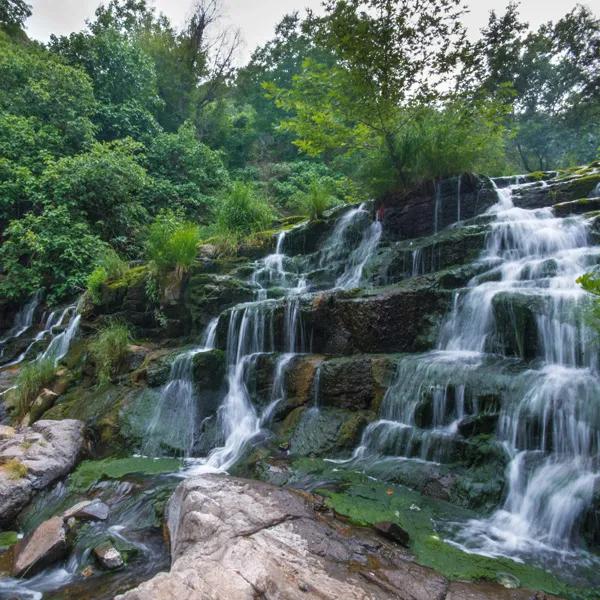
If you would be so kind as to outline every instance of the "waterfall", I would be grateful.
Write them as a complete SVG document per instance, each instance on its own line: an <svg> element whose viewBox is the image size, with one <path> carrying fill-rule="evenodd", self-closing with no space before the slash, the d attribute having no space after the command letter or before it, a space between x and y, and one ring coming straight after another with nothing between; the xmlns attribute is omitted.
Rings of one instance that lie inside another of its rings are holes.
<svg viewBox="0 0 600 600"><path fill-rule="evenodd" d="M228 470L239 461L251 443L261 437L277 406L285 397L285 373L294 356L307 350L307 337L301 315L301 299L311 286L305 275L285 271L289 260L284 252L286 232L281 232L278 237L275 252L258 262L250 280L257 290L255 301L237 306L230 310L226 347L227 373L227 392L218 411L218 424L224 444L213 449L207 457L191 460L185 475ZM360 281L364 268L377 245L381 234L381 223L372 223L364 204L345 212L337 221L318 258L320 267L327 266L345 257L348 264L342 276L340 285L353 287ZM254 406L248 388L248 382L259 355L276 351L275 318L283 303L283 353L276 362L272 395L269 403L261 412ZM284 291L283 300L268 300L269 287L274 285ZM353 235L359 244L348 243Z"/></svg>
<svg viewBox="0 0 600 600"><path fill-rule="evenodd" d="M500 329L507 324L496 322L497 303L504 302L512 312L515 300L521 301L532 316L537 337L527 347L530 356L520 347L521 360L528 360L529 369L514 373L508 370L496 434L508 453L507 494L502 507L488 519L470 521L456 534L455 542L468 551L507 556L567 549L577 542L582 518L599 483L598 456L600 449L600 381L593 333L588 328L583 314L590 298L575 282L598 258L598 250L588 246L588 224L583 217L555 218L550 208L527 210L513 206L511 186L497 190L498 202L488 211L494 218L480 261L483 273L474 277L466 288L455 293L451 310L442 324L435 352L400 359L395 378L382 403L380 419L368 425L350 463L367 465L386 460L422 460L432 462L451 462L458 422L481 411L471 390L481 386L492 364L497 374L517 359L504 357ZM516 338L523 334L515 328Z"/></svg>
<svg viewBox="0 0 600 600"><path fill-rule="evenodd" d="M177 356L172 364L168 380L161 390L156 409L147 429L144 441L141 448L141 453L148 456L157 456L163 453L163 449L180 448L185 457L191 456L196 439L196 428L198 411L196 391L193 380L193 361L195 356L202 352L207 352L214 348L218 319L213 319L207 327L200 345Z"/></svg>
<svg viewBox="0 0 600 600"><path fill-rule="evenodd" d="M32 325L35 312L39 305L42 296L42 292L36 292L30 299L17 313L13 325L6 334L4 338L0 339L0 358L3 356L6 343L12 340L17 339L23 335Z"/></svg>
<svg viewBox="0 0 600 600"><path fill-rule="evenodd" d="M365 230L360 244L350 255L344 272L336 281L335 287L343 289L350 289L358 287L362 279L364 267L372 255L380 240L382 232L382 225L380 221L375 221Z"/></svg>
<svg viewBox="0 0 600 600"><path fill-rule="evenodd" d="M77 309L77 304L67 308L62 314L60 323L62 323L68 313L70 316L66 329L53 337L50 342L45 351L40 354L36 359L37 361L46 360L52 360L56 366L67 354L71 344L78 332L81 317ZM52 333L55 326L51 326L48 332Z"/></svg>

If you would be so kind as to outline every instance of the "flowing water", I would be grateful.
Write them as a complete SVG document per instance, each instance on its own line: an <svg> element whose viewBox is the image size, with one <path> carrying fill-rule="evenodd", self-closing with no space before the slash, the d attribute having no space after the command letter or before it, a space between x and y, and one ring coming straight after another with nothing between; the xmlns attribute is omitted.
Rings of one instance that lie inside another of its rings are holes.
<svg viewBox="0 0 600 600"><path fill-rule="evenodd" d="M0 341L0 358L4 357L5 347L8 342L19 338L30 329L33 323L33 319L36 311L39 306L42 294L38 292L26 303L16 315L13 325Z"/></svg>
<svg viewBox="0 0 600 600"><path fill-rule="evenodd" d="M489 555L521 556L568 552L580 543L580 527L599 483L600 419L600 384L595 337L586 324L585 311L590 298L576 283L576 279L598 261L598 249L588 245L588 224L583 217L555 218L550 209L526 210L513 206L511 186L498 191L499 201L489 212L495 216L481 260L485 272L473 278L466 289L456 292L452 309L441 329L436 352L401 358L394 383L390 386L382 404L380 419L367 427L350 463L363 465L402 460L451 463L458 442L457 427L465 418L491 409L479 405L476 392L491 370L496 378L506 373L496 434L509 457L506 498L501 508L488 519L460 524L453 533L454 541L464 549ZM522 305L532 316L534 334L527 336L515 311ZM512 326L497 319L499 305L514 317ZM505 339L517 340L511 353ZM414 271L420 271L416 257Z"/></svg>
<svg viewBox="0 0 600 600"><path fill-rule="evenodd" d="M256 301L236 306L228 312L228 328L226 346L227 374L227 392L218 410L218 429L223 442L205 457L189 460L185 475L227 470L236 464L253 442L268 434L265 430L278 404L285 398L285 374L294 357L309 350L309 339L301 315L301 298L313 288L307 273L298 269L284 252L286 232L281 232L278 237L274 253L259 261L250 279L256 290ZM318 268L329 268L340 273L330 287L343 288L356 287L360 283L365 267L378 244L381 234L381 223L373 223L364 204L345 212L338 220L316 259ZM283 307L282 348L284 352L276 361L271 401L261 410L254 405L247 385L260 355L277 351L275 319ZM269 299L269 289L278 288L281 299Z"/></svg>

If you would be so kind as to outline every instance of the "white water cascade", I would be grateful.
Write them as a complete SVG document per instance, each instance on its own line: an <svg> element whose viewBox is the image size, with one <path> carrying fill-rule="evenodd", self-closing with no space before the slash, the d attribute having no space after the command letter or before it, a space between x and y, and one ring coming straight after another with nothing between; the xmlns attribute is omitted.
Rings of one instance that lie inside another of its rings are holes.
<svg viewBox="0 0 600 600"><path fill-rule="evenodd" d="M26 303L16 315L13 325L6 334L4 338L0 339L0 359L4 354L5 347L8 341L17 339L23 335L32 325L35 312L39 305L41 298L41 291L32 296L30 300Z"/></svg>
<svg viewBox="0 0 600 600"><path fill-rule="evenodd" d="M207 457L190 461L190 468L185 471L185 475L217 471L227 471L240 459L251 443L265 435L264 427L269 423L277 406L285 397L285 374L294 357L308 350L308 336L301 318L301 297L312 288L305 274L285 270L289 260L284 251L286 233L282 232L278 237L275 252L259 262L249 281L257 288L256 301L235 306L230 312L226 346L227 366L227 393L218 411L218 425L224 443L211 451ZM318 257L319 266L328 266L344 257L348 263L343 275L345 285L357 285L361 279L363 270L378 243L382 225L372 223L364 204L345 212L338 220ZM259 356L276 351L278 344L276 339L275 322L277 311L281 311L283 302L283 328L281 344L284 352L276 361L271 400L261 411L254 406L248 388L248 380ZM274 286L285 293L282 300L268 299L268 289ZM348 243L347 234L354 226L358 227L355 246Z"/></svg>
<svg viewBox="0 0 600 600"><path fill-rule="evenodd" d="M380 464L384 461L417 460L436 463L452 461L452 450L459 421L482 410L474 399L465 400L465 385L474 388L484 385L488 373L504 374L504 388L496 434L508 454L507 495L502 507L489 519L460 524L453 541L466 550L487 554L513 556L567 551L578 541L581 524L600 478L600 384L595 337L586 325L585 312L589 299L575 280L599 261L599 250L588 243L588 224L583 217L555 218L550 208L527 210L513 206L511 187L498 190L499 202L489 211L494 218L480 262L481 272L470 281L467 288L456 293L451 311L441 328L436 351L401 359L395 379L383 400L380 419L368 426L350 464ZM497 311L504 306L508 315L515 315L513 306L524 306L531 317L533 334L526 335L518 321L504 323L497 320ZM423 397L430 397L431 415L422 416ZM521 360L527 368L516 369Z"/></svg>
<svg viewBox="0 0 600 600"><path fill-rule="evenodd" d="M142 455L153 456L161 455L163 449L180 448L184 457L190 457L194 448L197 426L197 395L193 380L193 364L194 358L197 354L210 351L214 348L218 319L213 319L207 327L200 345L176 357L171 367L168 380L161 390L156 409L147 429L144 442L141 449Z"/></svg>

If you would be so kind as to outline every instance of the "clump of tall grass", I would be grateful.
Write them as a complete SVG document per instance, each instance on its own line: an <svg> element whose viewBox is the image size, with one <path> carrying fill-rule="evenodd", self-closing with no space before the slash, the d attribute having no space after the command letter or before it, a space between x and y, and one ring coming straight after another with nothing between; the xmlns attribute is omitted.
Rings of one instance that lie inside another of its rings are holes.
<svg viewBox="0 0 600 600"><path fill-rule="evenodd" d="M103 287L107 281L117 279L124 276L128 270L128 266L126 262L122 260L118 253L111 248L107 248L94 269L87 278L87 292L93 303L99 303L101 299L101 292Z"/></svg>
<svg viewBox="0 0 600 600"><path fill-rule="evenodd" d="M21 369L17 377L15 384L15 388L11 393L10 397L15 409L16 416L21 418L29 412L31 405L43 388L53 381L56 371L54 361L50 358L26 363Z"/></svg>
<svg viewBox="0 0 600 600"><path fill-rule="evenodd" d="M301 209L308 215L311 220L316 220L321 219L326 210L330 208L337 203L336 198L331 194L328 184L315 177L310 183L306 192L299 194L297 201Z"/></svg>
<svg viewBox="0 0 600 600"><path fill-rule="evenodd" d="M128 328L124 323L118 322L112 322L98 332L89 344L88 348L95 365L97 378L100 385L108 383L118 372L127 354L127 350L130 340L130 332Z"/></svg>
<svg viewBox="0 0 600 600"><path fill-rule="evenodd" d="M18 480L23 478L27 475L28 471L27 467L19 460L15 458L12 458L2 465L3 469L7 474L8 478L12 480Z"/></svg>
<svg viewBox="0 0 600 600"><path fill-rule="evenodd" d="M198 226L190 222L181 219L171 211L163 211L157 217L154 222L150 225L146 242L146 254L158 273L164 273L174 270L180 278L192 265L197 255L197 250L200 239L200 231Z"/></svg>

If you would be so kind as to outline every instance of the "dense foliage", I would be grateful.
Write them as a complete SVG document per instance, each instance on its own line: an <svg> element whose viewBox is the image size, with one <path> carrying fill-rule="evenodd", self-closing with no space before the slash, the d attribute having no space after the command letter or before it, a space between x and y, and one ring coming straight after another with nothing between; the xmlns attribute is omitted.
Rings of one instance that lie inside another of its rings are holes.
<svg viewBox="0 0 600 600"><path fill-rule="evenodd" d="M492 13L478 40L469 41L462 26L464 11L461 0L326 0L322 15L295 12L283 18L270 41L255 50L248 65L234 69L238 34L220 28L218 0L200 0L181 31L142 0L112 0L102 5L83 31L52 38L46 46L28 39L24 29L32 9L22 0L0 0L0 297L18 302L42 287L51 304L87 288L96 300L104 283L123 274L129 260L149 259L159 275L175 269L181 277L195 260L198 243L217 240L222 247L234 250L244 238L271 228L278 217L297 213L318 219L328 207L394 189L404 191L423 180L474 170L495 175L510 171L555 169L595 159L600 145L600 21L589 9L579 6L554 23L547 23L534 30L520 20L517 3L511 3L503 14Z"/></svg>

